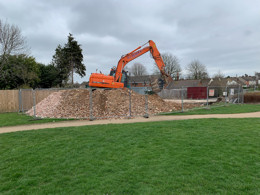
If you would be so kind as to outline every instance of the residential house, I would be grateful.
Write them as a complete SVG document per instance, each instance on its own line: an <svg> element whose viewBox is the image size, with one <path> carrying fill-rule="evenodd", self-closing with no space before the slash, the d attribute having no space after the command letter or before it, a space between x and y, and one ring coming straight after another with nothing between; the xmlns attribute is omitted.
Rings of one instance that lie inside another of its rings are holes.
<svg viewBox="0 0 260 195"><path fill-rule="evenodd" d="M87 88L89 84L89 81L85 81L81 83L79 87L80 88Z"/></svg>
<svg viewBox="0 0 260 195"><path fill-rule="evenodd" d="M182 88L187 91L187 98L191 98L194 99L194 97L204 97L206 96L202 96L205 90L207 91L207 86L209 91L209 96L214 97L218 97L223 96L223 91L224 93L227 89L229 94L231 90L237 93L242 83L238 78L235 77L231 78L214 78L210 79L192 80L184 80L174 81L170 83L166 89L167 90L177 90ZM197 94L200 93L202 94Z"/></svg>
<svg viewBox="0 0 260 195"><path fill-rule="evenodd" d="M207 86L207 85L210 80L211 79L206 80L206 79L204 80L185 80L173 81L165 88L168 89L178 89L190 87L203 87Z"/></svg>
<svg viewBox="0 0 260 195"><path fill-rule="evenodd" d="M233 87L244 86L242 85L246 84L237 77L229 77L231 78L227 78L227 83L225 84L229 87Z"/></svg>
<svg viewBox="0 0 260 195"><path fill-rule="evenodd" d="M140 76L129 76L129 83L131 87L151 87L151 83L155 80L159 78L159 76L157 75L144 75Z"/></svg>
<svg viewBox="0 0 260 195"><path fill-rule="evenodd" d="M191 99L205 99L207 96L207 86L210 80L211 79L207 79L202 80L183 80L173 81L165 88L167 89L162 90L159 95L164 98L180 99L183 96L186 100L186 98Z"/></svg>
<svg viewBox="0 0 260 195"><path fill-rule="evenodd" d="M247 75L245 76L239 77L240 82L241 81L243 81L243 83L246 83L242 86L245 87L254 87L256 84L256 77L248 76Z"/></svg>

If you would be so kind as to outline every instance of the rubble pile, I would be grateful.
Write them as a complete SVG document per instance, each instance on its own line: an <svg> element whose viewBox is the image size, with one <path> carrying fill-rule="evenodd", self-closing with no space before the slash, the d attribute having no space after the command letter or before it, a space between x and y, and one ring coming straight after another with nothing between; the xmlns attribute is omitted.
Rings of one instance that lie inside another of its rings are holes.
<svg viewBox="0 0 260 195"><path fill-rule="evenodd" d="M37 104L35 110L37 115L38 113L40 114L39 116L51 118L55 118L57 110L56 108L61 102L62 98L61 94L62 96L63 91L58 91L60 92L54 92ZM33 116L34 114L34 110L32 107L27 113L28 115Z"/></svg>
<svg viewBox="0 0 260 195"><path fill-rule="evenodd" d="M129 90L124 89L110 90L96 90L92 92L92 103L90 103L90 94L89 90L83 89L75 89L71 90L65 90L53 93L36 105L36 116L43 118L90 118L90 108L92 108L92 116L95 118L105 118L119 116L129 116L129 110L130 98L131 100L131 115L133 116L142 115L146 114L147 109L145 96L132 91L131 92L131 97L129 94ZM148 114L156 114L162 112L168 112L176 110L181 110L181 104L170 102L166 102L157 95L148 95ZM27 112L30 116L34 114L33 108ZM194 105L184 105L190 108L195 106Z"/></svg>

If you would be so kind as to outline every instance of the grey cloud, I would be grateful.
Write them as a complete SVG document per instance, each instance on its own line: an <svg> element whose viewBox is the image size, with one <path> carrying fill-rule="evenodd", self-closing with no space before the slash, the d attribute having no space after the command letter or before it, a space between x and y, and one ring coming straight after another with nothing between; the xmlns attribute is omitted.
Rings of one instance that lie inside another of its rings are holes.
<svg viewBox="0 0 260 195"><path fill-rule="evenodd" d="M260 61L259 57L260 47L259 37L260 31L260 21L259 12L260 2L256 0L232 0L228 1L224 0L213 1L203 0L188 0L184 1L178 0L146 0L142 1L134 0L121 1L117 0L78 0L72 1L68 0L42 1L25 0L9 1L0 0L0 19L7 18L10 23L16 24L21 28L31 47L32 53L40 62L49 63L58 44L64 44L69 33L73 34L78 42L82 45L87 69L87 76L82 79L87 80L90 73L95 72L96 68L105 71L111 66L116 65L121 55L129 52L151 39L155 41L161 53L169 52L180 58L183 69L192 59L198 59L204 63L212 75L217 68L228 74L252 74L259 69ZM144 63L150 71L153 62L147 54L134 61Z"/></svg>

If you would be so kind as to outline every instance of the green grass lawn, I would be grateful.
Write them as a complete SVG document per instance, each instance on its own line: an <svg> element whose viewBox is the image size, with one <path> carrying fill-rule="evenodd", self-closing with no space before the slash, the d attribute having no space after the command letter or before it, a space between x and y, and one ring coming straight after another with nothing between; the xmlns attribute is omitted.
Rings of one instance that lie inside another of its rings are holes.
<svg viewBox="0 0 260 195"><path fill-rule="evenodd" d="M67 120L65 119L45 119L35 120L33 117L25 115L26 114L14 113L1 113L0 116L0 127L9 126L24 125L29 124L44 123L60 121Z"/></svg>
<svg viewBox="0 0 260 195"><path fill-rule="evenodd" d="M68 128L60 128L0 134L0 194L175 194L260 194L260 119L203 119L197 120L173 121L115 125L102 125Z"/></svg>
<svg viewBox="0 0 260 195"><path fill-rule="evenodd" d="M177 112L169 113L163 113L160 115L188 115L207 114L231 114L240 113L259 112L260 110L260 104L230 104L226 106L222 105L218 107L214 107L214 105L208 109L206 108L202 108L186 111L182 113L181 112L175 113Z"/></svg>

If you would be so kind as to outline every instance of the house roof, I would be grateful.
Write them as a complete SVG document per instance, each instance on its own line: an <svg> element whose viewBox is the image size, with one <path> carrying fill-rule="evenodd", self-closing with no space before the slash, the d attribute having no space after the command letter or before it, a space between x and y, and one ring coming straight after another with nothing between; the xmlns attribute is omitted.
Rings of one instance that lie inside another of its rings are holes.
<svg viewBox="0 0 260 195"><path fill-rule="evenodd" d="M255 81L255 77L247 76L249 77L242 77L242 79L244 79L246 81Z"/></svg>
<svg viewBox="0 0 260 195"><path fill-rule="evenodd" d="M227 85L230 86L244 85L244 82L243 82L236 77L229 77L231 78L227 78Z"/></svg>
<svg viewBox="0 0 260 195"><path fill-rule="evenodd" d="M201 80L181 80L177 81L173 81L165 88L170 89L178 88L187 87L194 87L203 86L201 82Z"/></svg>
<svg viewBox="0 0 260 195"><path fill-rule="evenodd" d="M213 78L211 79L191 80L184 80L174 81L170 83L167 87L167 89L175 89L185 87L204 87L208 86L213 87L223 87L227 85L230 85L235 86L239 84L243 84L236 78Z"/></svg>
<svg viewBox="0 0 260 195"><path fill-rule="evenodd" d="M226 78L215 78L211 79L211 80L209 84L209 86L216 87L222 86L226 86L228 79Z"/></svg>
<svg viewBox="0 0 260 195"><path fill-rule="evenodd" d="M246 84L246 80L242 77L237 78L240 80L238 81L240 81L244 84Z"/></svg>
<svg viewBox="0 0 260 195"><path fill-rule="evenodd" d="M200 82L202 86L206 86L210 85L210 84L212 81L212 79L201 79Z"/></svg>
<svg viewBox="0 0 260 195"><path fill-rule="evenodd" d="M132 83L142 83L146 82L144 83L149 83L156 79L160 78L159 77L158 75L143 75L141 76L131 76L129 77L129 81Z"/></svg>
<svg viewBox="0 0 260 195"><path fill-rule="evenodd" d="M255 79L255 77L232 77L228 78L215 78L209 79L191 80L193 79L188 80L184 80L172 81L167 87L167 89L176 89L184 87L204 87L209 86L213 87L226 86L230 86L245 85L246 81L254 81ZM160 77L157 75L144 75L142 76L130 76L130 79L129 79L131 83L149 83Z"/></svg>

